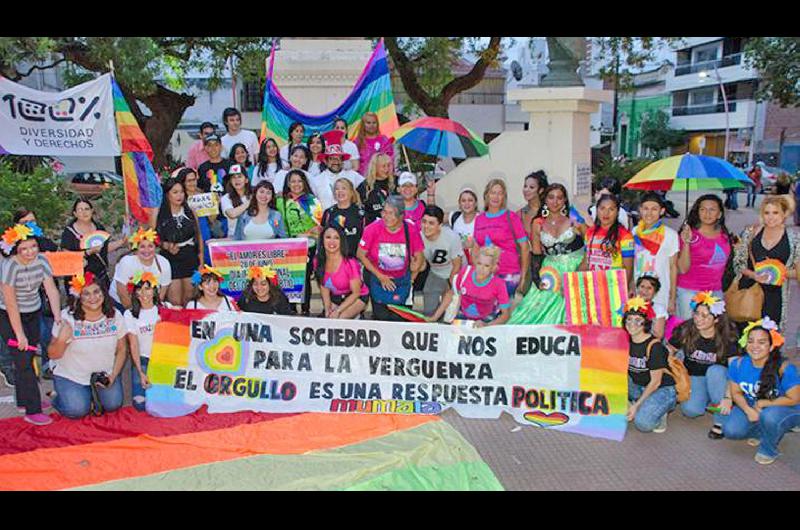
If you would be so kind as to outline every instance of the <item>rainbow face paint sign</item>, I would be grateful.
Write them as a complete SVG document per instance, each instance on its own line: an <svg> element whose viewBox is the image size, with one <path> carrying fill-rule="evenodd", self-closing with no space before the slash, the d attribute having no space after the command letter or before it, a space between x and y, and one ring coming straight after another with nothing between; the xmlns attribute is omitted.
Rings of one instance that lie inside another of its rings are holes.
<svg viewBox="0 0 800 530"><path fill-rule="evenodd" d="M247 284L247 269L252 266L268 266L277 272L278 285L291 303L302 303L305 285L305 273L307 262L307 248L308 240L304 238L290 238L259 241L209 241L208 245L212 266L224 275L224 280L221 286L222 291L229 296L238 297Z"/></svg>
<svg viewBox="0 0 800 530"><path fill-rule="evenodd" d="M437 414L450 407L466 418L496 418L505 411L521 424L544 429L552 429L621 441L626 431L628 336L622 329L566 326L502 326L478 329L437 324L334 320L252 314L162 310L148 369L147 411L154 416L172 417L190 414L206 404L209 412L255 411L281 413L310 412L378 414Z"/></svg>
<svg viewBox="0 0 800 530"><path fill-rule="evenodd" d="M565 323L571 325L597 325L622 328L622 316L621 309L625 304L628 297L627 284L627 275L625 269L613 269L611 270L564 273L562 280L562 287L566 304L566 318Z"/></svg>

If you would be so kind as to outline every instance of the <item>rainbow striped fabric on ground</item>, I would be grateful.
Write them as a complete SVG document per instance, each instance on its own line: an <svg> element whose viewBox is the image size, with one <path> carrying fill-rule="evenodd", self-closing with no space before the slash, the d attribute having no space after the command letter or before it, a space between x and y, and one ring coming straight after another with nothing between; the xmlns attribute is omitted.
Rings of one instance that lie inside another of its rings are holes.
<svg viewBox="0 0 800 530"><path fill-rule="evenodd" d="M360 128L360 117L367 112L375 112L378 116L380 132L388 137L399 127L391 86L391 82L383 39L381 39L351 92L339 107L326 114L317 116L304 114L288 102L274 83L273 73L275 53L274 44L271 52L262 114L261 142L267 138L273 138L282 146L288 142L288 128L294 122L299 122L305 125L306 141L313 132L324 132L332 129L335 117L345 118L349 126L348 135L351 139L355 138Z"/></svg>
<svg viewBox="0 0 800 530"><path fill-rule="evenodd" d="M148 222L148 215L144 208L156 208L160 206L163 196L160 180L152 165L153 149L141 130L126 101L119 86L112 77L111 81L116 122L121 143L121 151L122 169L126 194L131 215L140 222L144 223Z"/></svg>
<svg viewBox="0 0 800 530"><path fill-rule="evenodd" d="M101 417L70 420L55 416L55 422L45 428L32 426L19 417L0 421L0 490L60 490L75 489L124 491L129 490L503 490L502 486L471 445L447 423L434 416L297 414L271 414L248 412L209 415L204 409L180 418L156 418L128 407Z"/></svg>

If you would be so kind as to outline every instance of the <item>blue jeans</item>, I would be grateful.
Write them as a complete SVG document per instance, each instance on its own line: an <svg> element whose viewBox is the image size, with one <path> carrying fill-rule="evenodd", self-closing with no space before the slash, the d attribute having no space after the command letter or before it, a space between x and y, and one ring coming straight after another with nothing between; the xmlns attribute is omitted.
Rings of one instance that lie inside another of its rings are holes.
<svg viewBox="0 0 800 530"><path fill-rule="evenodd" d="M57 394L52 406L63 416L76 419L89 415L91 404L91 389L89 385L82 385L68 379L54 375L54 389ZM117 410L122 406L124 397L123 387L121 380L118 376L110 389L98 389L100 400L106 412Z"/></svg>
<svg viewBox="0 0 800 530"><path fill-rule="evenodd" d="M145 389L142 387L141 380L139 373L135 366L131 362L132 399L132 403L135 409L139 411L145 411ZM146 357L140 356L140 362L145 375L147 372L147 368L150 360Z"/></svg>
<svg viewBox="0 0 800 530"><path fill-rule="evenodd" d="M682 320L688 320L692 319L693 313L691 306L692 298L700 291L696 291L679 287L676 288L676 307L677 317ZM711 291L715 297L722 299L724 298L724 293L720 290Z"/></svg>
<svg viewBox="0 0 800 530"><path fill-rule="evenodd" d="M747 191L747 207L754 207L755 205L757 195L756 188L757 187L753 184L746 185Z"/></svg>
<svg viewBox="0 0 800 530"><path fill-rule="evenodd" d="M674 386L666 386L658 389L649 396L640 406L634 419L634 424L637 429L643 432L652 432L659 424L663 416L675 408L677 401L676 391ZM644 391L645 387L634 383L632 378L628 377L628 400L633 401L638 400Z"/></svg>
<svg viewBox="0 0 800 530"><path fill-rule="evenodd" d="M724 396L727 385L727 368L722 365L713 365L708 368L705 376L691 376L691 392L689 400L681 403L680 408L683 415L692 418L704 415L709 404L718 404ZM717 424L722 424L721 415L714 413L714 422Z"/></svg>
<svg viewBox="0 0 800 530"><path fill-rule="evenodd" d="M738 209L738 190L731 190L725 192L728 199L730 209Z"/></svg>
<svg viewBox="0 0 800 530"><path fill-rule="evenodd" d="M790 406L778 406L765 408L761 411L758 422L750 422L743 410L737 406L732 407L730 415L723 417L723 433L725 438L732 439L757 438L760 442L758 453L773 458L779 455L778 446L783 436L794 427L800 426L800 405Z"/></svg>

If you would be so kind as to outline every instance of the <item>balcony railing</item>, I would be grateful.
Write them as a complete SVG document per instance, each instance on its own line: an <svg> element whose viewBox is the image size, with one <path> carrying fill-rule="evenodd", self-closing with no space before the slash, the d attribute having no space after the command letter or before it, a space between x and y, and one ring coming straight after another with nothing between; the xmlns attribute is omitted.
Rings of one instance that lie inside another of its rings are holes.
<svg viewBox="0 0 800 530"><path fill-rule="evenodd" d="M720 68L741 64L742 53L732 54L721 59L708 61L704 61L691 64L678 65L675 69L675 77L705 71L713 70L715 66L719 69Z"/></svg>
<svg viewBox="0 0 800 530"><path fill-rule="evenodd" d="M676 106L672 107L672 116L684 116L719 113L724 113L725 109L724 102L720 102L715 104L699 105ZM736 111L736 101L728 101L728 108L730 114Z"/></svg>

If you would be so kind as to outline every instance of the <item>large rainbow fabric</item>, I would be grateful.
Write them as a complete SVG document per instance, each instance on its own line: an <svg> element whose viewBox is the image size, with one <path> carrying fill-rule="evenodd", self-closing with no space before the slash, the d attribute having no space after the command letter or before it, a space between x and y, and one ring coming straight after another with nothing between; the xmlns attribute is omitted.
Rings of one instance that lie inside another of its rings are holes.
<svg viewBox="0 0 800 530"><path fill-rule="evenodd" d="M288 142L289 125L294 122L299 122L305 125L306 138L314 132L324 132L332 129L335 117L343 117L348 123L348 135L352 140L358 133L361 116L368 111L377 113L381 133L389 137L399 126L391 86L391 82L384 43L381 39L371 56L352 91L338 107L329 113L317 116L304 114L288 102L274 83L273 72L275 53L275 45L272 49L267 78L262 115L261 142L266 138L273 138L282 146Z"/></svg>
<svg viewBox="0 0 800 530"><path fill-rule="evenodd" d="M562 280L562 286L566 303L566 324L573 325L598 325L610 327L622 327L622 315L621 310L627 300L627 275L625 269L615 269L604 271L593 271L564 273Z"/></svg>
<svg viewBox="0 0 800 530"><path fill-rule="evenodd" d="M116 81L112 77L112 88L116 121L121 142L121 157L123 178L129 209L134 218L143 223L148 222L148 215L144 208L156 208L160 206L163 196L160 180L151 163L153 156L152 148L135 119Z"/></svg>

